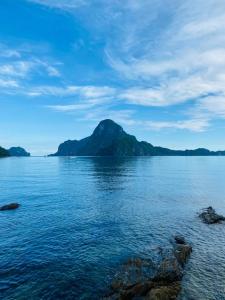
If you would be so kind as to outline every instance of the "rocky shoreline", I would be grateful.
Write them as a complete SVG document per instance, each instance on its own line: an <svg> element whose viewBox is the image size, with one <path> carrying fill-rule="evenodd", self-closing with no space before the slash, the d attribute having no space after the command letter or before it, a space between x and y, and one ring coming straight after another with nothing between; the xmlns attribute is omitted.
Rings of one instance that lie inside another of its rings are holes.
<svg viewBox="0 0 225 300"><path fill-rule="evenodd" d="M181 284L184 273L185 266L192 252L192 246L187 242L183 236L175 236L171 242L172 245L171 249L165 249L159 248L154 261L152 259L138 258L129 259L126 263L122 265L120 270L115 276L111 284L110 290L106 296L101 299L106 300L173 300L177 299L181 291ZM201 213L198 215L201 220L208 225L213 224L220 223L225 220L225 217L216 213L215 209L210 206L210 207L203 209Z"/></svg>
<svg viewBox="0 0 225 300"><path fill-rule="evenodd" d="M120 269L112 281L109 292L105 296L100 299L105 300L173 300L177 299L181 291L181 284L186 264L192 252L192 246L186 241L184 237L180 235L175 235L171 241L171 245L170 249L166 248L164 249L159 247L152 257L154 258L132 258L122 265ZM202 222L209 225L220 223L225 220L224 216L216 213L215 209L210 206L201 211L198 215ZM0 211L14 210L20 207L20 204L16 203L11 203L0 207Z"/></svg>
<svg viewBox="0 0 225 300"><path fill-rule="evenodd" d="M172 249L158 249L157 258L155 262L150 259L135 258L128 261L123 265L119 273L115 277L111 284L111 289L108 295L102 298L105 300L128 300L132 299L161 300L171 300L176 299L181 290L181 282L184 272L185 265L192 252L192 246L185 241L184 237L177 236L172 240Z"/></svg>

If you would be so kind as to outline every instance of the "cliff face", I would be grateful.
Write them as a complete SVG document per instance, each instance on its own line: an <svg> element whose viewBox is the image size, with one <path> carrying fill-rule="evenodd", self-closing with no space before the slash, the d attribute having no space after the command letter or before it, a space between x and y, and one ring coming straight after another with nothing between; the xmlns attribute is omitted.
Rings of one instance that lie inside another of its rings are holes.
<svg viewBox="0 0 225 300"><path fill-rule="evenodd" d="M72 141L67 141L60 145L57 152L53 155L58 156L66 156L70 155L85 156L130 156L147 155L151 155L153 148L154 147L150 144L142 142L138 142L135 137L126 133L121 126L117 124L114 121L106 119L108 120L101 121L94 131L92 135L79 141L76 140Z"/></svg>
<svg viewBox="0 0 225 300"><path fill-rule="evenodd" d="M213 152L203 148L192 150L172 150L167 148L159 147L155 147L151 144L146 142L141 142L137 141L136 137L128 134L124 131L122 127L111 120L107 119L100 122L94 131L91 136L80 140L69 140L61 144L60 145L57 152L50 156L117 156L121 157L126 156L173 156L177 155L182 156L194 156L225 155L225 151L221 151Z"/></svg>

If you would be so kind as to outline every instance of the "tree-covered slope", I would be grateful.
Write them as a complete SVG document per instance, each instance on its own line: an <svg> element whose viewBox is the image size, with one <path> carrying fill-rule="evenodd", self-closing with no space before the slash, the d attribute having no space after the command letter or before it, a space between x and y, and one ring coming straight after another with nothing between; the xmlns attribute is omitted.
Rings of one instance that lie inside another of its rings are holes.
<svg viewBox="0 0 225 300"><path fill-rule="evenodd" d="M225 151L219 151L215 152L205 149L201 148L193 150L173 150L166 148L160 147L156 147L149 143L143 141L139 142L136 137L126 133L121 126L111 120L107 119L100 122L94 131L91 136L88 137L81 140L69 140L61 144L60 145L57 152L50 156L117 156L121 157L126 156L194 156L225 155Z"/></svg>
<svg viewBox="0 0 225 300"><path fill-rule="evenodd" d="M0 157L5 157L10 156L9 152L5 149L1 147L0 148Z"/></svg>

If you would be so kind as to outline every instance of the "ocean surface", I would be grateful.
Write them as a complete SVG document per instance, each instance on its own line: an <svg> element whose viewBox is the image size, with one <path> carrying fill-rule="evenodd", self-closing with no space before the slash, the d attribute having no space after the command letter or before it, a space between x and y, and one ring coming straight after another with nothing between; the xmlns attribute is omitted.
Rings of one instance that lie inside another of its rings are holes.
<svg viewBox="0 0 225 300"><path fill-rule="evenodd" d="M30 158L8 158L0 159L0 205L18 201L22 205L18 210L0 212L0 300L71 299L101 299L120 265L129 258L143 255L147 256L158 247L169 247L171 237L175 234L183 234L193 247L191 258L186 266L182 292L180 300L225 300L225 224L208 226L200 221L197 214L202 208L212 205L219 213L225 214L225 157L163 157L127 158L121 159L89 157L60 158L54 157L32 157Z"/></svg>

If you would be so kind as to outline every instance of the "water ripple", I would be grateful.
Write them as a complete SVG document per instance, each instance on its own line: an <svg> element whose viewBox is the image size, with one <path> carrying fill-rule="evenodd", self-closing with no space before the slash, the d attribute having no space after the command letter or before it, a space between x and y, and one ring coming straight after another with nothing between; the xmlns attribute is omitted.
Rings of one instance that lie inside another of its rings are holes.
<svg viewBox="0 0 225 300"><path fill-rule="evenodd" d="M0 234L1 238L0 255L0 298L5 300L50 299L100 299L120 264L129 257L142 255L149 256L158 246L165 247L169 245L171 236L175 234L183 234L192 245L194 250L186 268L180 300L225 300L225 256L224 252L225 238L225 225L207 226L198 219L197 212L203 207L211 205L225 215L224 183L225 161L223 157L174 157L132 158L122 159L81 157L76 159L58 158L9 158L0 160L0 203L21 202L19 210L0 213Z"/></svg>

